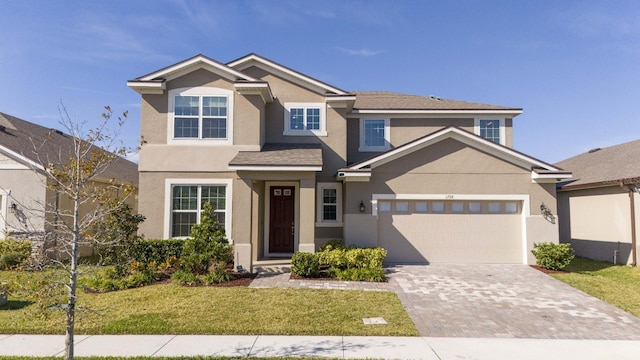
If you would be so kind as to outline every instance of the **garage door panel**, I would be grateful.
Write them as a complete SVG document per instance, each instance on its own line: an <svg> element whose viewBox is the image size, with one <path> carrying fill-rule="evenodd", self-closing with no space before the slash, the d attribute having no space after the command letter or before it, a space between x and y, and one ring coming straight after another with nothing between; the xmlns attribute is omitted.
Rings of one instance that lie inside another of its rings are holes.
<svg viewBox="0 0 640 360"><path fill-rule="evenodd" d="M522 250L521 214L411 214L381 213L379 217L379 236L380 245L388 250L387 262L392 263L427 263L450 262L475 263L522 263Z"/></svg>

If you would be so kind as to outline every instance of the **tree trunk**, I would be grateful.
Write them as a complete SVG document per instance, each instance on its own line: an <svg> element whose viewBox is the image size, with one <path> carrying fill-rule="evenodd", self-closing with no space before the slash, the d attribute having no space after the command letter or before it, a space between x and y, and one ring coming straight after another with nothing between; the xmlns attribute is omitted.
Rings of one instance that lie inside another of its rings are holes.
<svg viewBox="0 0 640 360"><path fill-rule="evenodd" d="M79 239L80 235L79 224L79 200L76 196L74 200L73 233L70 256L69 289L68 298L66 323L65 346L65 360L74 360L74 335L75 315L76 293L77 267L79 247Z"/></svg>

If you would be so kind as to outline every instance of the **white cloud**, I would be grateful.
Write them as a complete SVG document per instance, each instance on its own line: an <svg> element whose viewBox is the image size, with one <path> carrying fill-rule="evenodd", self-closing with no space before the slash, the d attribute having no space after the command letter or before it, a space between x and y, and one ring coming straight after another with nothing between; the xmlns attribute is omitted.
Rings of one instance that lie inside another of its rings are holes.
<svg viewBox="0 0 640 360"><path fill-rule="evenodd" d="M338 50L344 54L351 56L362 56L366 57L378 55L379 54L383 52L381 50L359 49L352 49L340 47L338 47Z"/></svg>

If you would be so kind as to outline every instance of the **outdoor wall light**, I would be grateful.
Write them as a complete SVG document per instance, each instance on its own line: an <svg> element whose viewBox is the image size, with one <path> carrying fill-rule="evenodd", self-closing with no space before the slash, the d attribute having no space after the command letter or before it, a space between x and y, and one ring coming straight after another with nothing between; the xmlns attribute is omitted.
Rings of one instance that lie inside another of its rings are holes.
<svg viewBox="0 0 640 360"><path fill-rule="evenodd" d="M365 212L365 206L362 200L359 205L359 211L361 212Z"/></svg>
<svg viewBox="0 0 640 360"><path fill-rule="evenodd" d="M10 208L10 212L12 213L16 213L17 209L17 204L13 202L12 201Z"/></svg>

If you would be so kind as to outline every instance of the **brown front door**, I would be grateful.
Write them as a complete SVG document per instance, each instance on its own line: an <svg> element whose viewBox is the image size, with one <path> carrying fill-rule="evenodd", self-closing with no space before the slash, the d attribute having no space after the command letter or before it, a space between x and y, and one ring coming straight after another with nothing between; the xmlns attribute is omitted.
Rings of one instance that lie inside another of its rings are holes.
<svg viewBox="0 0 640 360"><path fill-rule="evenodd" d="M295 188L292 186L270 186L270 204L269 227L269 253L293 253L294 249L295 217L295 200L294 202Z"/></svg>

